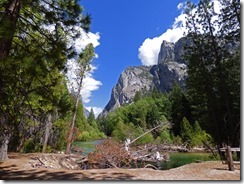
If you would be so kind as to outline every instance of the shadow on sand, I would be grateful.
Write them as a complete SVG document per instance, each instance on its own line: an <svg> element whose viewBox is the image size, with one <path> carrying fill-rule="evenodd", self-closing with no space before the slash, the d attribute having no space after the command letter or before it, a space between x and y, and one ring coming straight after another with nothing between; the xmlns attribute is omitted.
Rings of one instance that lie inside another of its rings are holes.
<svg viewBox="0 0 244 184"><path fill-rule="evenodd" d="M92 169L92 172L87 172L83 170L75 170L73 173L71 170L66 172L66 171L38 169L21 170L15 165L5 166L1 166L0 164L0 180L133 180L134 176L129 174L121 173L115 171L110 173L103 170L102 172L100 171L96 173L96 171Z"/></svg>

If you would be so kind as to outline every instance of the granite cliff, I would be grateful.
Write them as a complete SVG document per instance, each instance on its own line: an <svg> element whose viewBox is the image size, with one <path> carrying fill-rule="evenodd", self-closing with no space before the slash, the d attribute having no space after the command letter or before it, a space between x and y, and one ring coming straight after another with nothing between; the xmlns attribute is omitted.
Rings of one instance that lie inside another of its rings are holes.
<svg viewBox="0 0 244 184"><path fill-rule="evenodd" d="M113 88L112 91L110 100L100 115L105 117L108 112L112 111L121 106L132 102L137 91L146 92L151 90L156 87L159 91L164 92L169 92L172 88L173 83L176 82L183 88L185 87L185 80L187 76L187 63L181 58L184 53L184 46L187 42L187 38L180 38L176 43L172 43L165 41L162 42L159 54L158 55L158 61L157 65L149 66L135 66L126 68L121 74L117 83Z"/></svg>

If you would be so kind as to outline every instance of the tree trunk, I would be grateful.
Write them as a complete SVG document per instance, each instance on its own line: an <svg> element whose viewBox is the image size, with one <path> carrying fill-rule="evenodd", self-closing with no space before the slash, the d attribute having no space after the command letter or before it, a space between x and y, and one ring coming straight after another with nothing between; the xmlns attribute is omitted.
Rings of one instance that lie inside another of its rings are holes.
<svg viewBox="0 0 244 184"><path fill-rule="evenodd" d="M0 61L6 60L9 54L9 52L11 48L12 42L16 27L16 25L19 15L21 4L20 0L9 0L5 7L5 11L3 15L4 15L1 21L0 20L1 28L1 32L4 32L4 34L1 34L0 37Z"/></svg>
<svg viewBox="0 0 244 184"><path fill-rule="evenodd" d="M45 153L46 152L46 148L47 146L48 140L50 133L50 131L52 127L51 119L51 115L50 112L47 116L46 122L45 133L44 141L43 146L42 153Z"/></svg>
<svg viewBox="0 0 244 184"><path fill-rule="evenodd" d="M76 101L74 114L73 116L71 125L69 134L67 142L66 150L66 154L70 154L71 149L71 145L73 141L73 137L74 129L76 118L77 112L79 101L81 88L82 84L83 78L81 78L80 81L78 88L77 96L76 97Z"/></svg>
<svg viewBox="0 0 244 184"><path fill-rule="evenodd" d="M8 146L10 138L10 134L3 134L1 135L2 137L0 139L1 140L0 143L1 143L0 148L0 162L3 161L4 161L8 160L8 156L7 154L8 150Z"/></svg>
<svg viewBox="0 0 244 184"><path fill-rule="evenodd" d="M85 77L85 71L86 73L89 69L90 71L89 62L94 56L94 48L92 44L88 44L83 52L79 57L80 57L80 61L77 63L80 65L79 76L80 77L78 81L77 80L78 86L78 90L76 98L75 109L71 125L70 130L68 137L66 150L66 154L70 154L71 149L71 145L73 141L74 137L74 128L76 119L77 111L80 99L80 93L82 85L83 78Z"/></svg>

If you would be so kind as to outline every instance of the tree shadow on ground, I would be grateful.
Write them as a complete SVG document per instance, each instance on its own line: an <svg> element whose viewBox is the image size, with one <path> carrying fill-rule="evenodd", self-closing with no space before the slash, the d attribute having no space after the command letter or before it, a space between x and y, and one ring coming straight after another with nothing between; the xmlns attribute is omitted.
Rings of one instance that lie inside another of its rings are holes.
<svg viewBox="0 0 244 184"><path fill-rule="evenodd" d="M76 170L73 172L70 170L66 172L67 171L52 170L38 169L34 169L22 170L15 165L5 166L1 166L0 164L0 180L133 180L135 176L128 174L117 172L107 173L106 171L102 172L91 172L85 172L81 170L80 171Z"/></svg>

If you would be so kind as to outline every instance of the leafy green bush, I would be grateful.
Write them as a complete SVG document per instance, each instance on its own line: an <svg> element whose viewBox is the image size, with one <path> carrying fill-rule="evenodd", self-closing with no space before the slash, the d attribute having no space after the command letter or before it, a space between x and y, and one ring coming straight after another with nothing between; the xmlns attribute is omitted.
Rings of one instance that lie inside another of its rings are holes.
<svg viewBox="0 0 244 184"><path fill-rule="evenodd" d="M88 131L83 131L77 136L77 140L80 141L86 141L91 139L90 135Z"/></svg>
<svg viewBox="0 0 244 184"><path fill-rule="evenodd" d="M193 128L190 124L189 121L185 118L184 117L181 126L181 136L183 141L189 141L189 145L190 147L199 146L203 146L203 141L209 144L213 143L212 142L212 137L203 130L202 129L197 121L195 122Z"/></svg>
<svg viewBox="0 0 244 184"><path fill-rule="evenodd" d="M146 144L153 142L154 139L152 133L149 133L140 138L135 142L135 145L139 145Z"/></svg>
<svg viewBox="0 0 244 184"><path fill-rule="evenodd" d="M162 130L160 134L160 139L162 143L168 143L169 144L173 143L169 130L170 129L166 129L166 128Z"/></svg>

